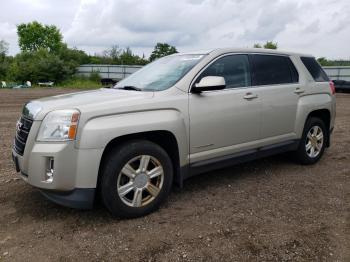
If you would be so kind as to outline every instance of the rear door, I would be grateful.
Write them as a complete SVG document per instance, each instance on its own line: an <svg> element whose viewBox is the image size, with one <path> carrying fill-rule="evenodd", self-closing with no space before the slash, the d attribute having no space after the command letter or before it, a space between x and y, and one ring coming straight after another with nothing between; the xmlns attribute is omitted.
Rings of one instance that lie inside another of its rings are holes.
<svg viewBox="0 0 350 262"><path fill-rule="evenodd" d="M259 88L259 93L262 103L262 116L261 133L262 145L276 143L296 138L295 125L298 101L304 91L299 84L299 79L297 71L289 56L264 54L263 54L253 54L249 56L253 69L253 73L252 77L253 81L253 86Z"/></svg>

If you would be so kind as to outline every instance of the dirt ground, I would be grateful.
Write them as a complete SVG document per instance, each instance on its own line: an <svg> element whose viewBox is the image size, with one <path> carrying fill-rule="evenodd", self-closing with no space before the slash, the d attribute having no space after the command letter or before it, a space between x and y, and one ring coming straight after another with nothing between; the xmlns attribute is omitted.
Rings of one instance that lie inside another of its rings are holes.
<svg viewBox="0 0 350 262"><path fill-rule="evenodd" d="M26 184L16 175L10 156L16 121L20 115L23 104L30 99L68 92L68 90L48 89L35 90L0 90L0 261L261 261L350 261L350 94L338 94L336 127L332 139L332 146L326 152L322 160L314 166L301 166L292 161L290 154L272 157L209 173L189 179L182 190L174 189L167 202L159 211L142 218L130 220L113 219L101 205L90 211L82 211L65 208L48 201L34 188Z"/></svg>

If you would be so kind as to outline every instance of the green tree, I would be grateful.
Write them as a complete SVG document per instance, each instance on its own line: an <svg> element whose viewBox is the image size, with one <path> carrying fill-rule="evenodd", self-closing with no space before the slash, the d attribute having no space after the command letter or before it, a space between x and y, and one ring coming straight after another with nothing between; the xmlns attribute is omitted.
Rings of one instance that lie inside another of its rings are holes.
<svg viewBox="0 0 350 262"><path fill-rule="evenodd" d="M350 66L350 61L348 60L329 60L324 57L321 57L316 60L323 66Z"/></svg>
<svg viewBox="0 0 350 262"><path fill-rule="evenodd" d="M266 49L277 49L278 47L277 41L275 44L273 41L267 41L264 45L263 47Z"/></svg>
<svg viewBox="0 0 350 262"><path fill-rule="evenodd" d="M102 56L100 55L90 56L90 63L95 64L112 64L133 65L144 65L148 63L149 61L143 56L141 57L137 55L132 52L131 48L128 47L124 49L120 48L119 47L118 45L114 45L109 49L103 51Z"/></svg>
<svg viewBox="0 0 350 262"><path fill-rule="evenodd" d="M83 51L76 48L68 48L66 44L62 44L62 45L57 54L63 61L68 62L73 62L77 64L78 65L82 64L86 64L90 63L90 59L88 55Z"/></svg>
<svg viewBox="0 0 350 262"><path fill-rule="evenodd" d="M90 55L89 58L89 63L87 64L111 64L109 63L104 62L104 58L103 57L96 54L94 55Z"/></svg>
<svg viewBox="0 0 350 262"><path fill-rule="evenodd" d="M135 61L134 56L131 49L128 46L126 49L122 51L119 58L120 58L121 64L131 65L134 64Z"/></svg>
<svg viewBox="0 0 350 262"><path fill-rule="evenodd" d="M7 70L8 72L9 62L10 62L6 55L8 51L9 45L6 41L2 40L0 42L0 80L4 80L6 78Z"/></svg>
<svg viewBox="0 0 350 262"><path fill-rule="evenodd" d="M316 60L323 66L331 66L332 64L332 62L327 60L325 57L321 57Z"/></svg>
<svg viewBox="0 0 350 262"><path fill-rule="evenodd" d="M9 45L6 41L2 40L0 40L0 56L5 57L8 52L9 46Z"/></svg>
<svg viewBox="0 0 350 262"><path fill-rule="evenodd" d="M253 47L256 48L262 48L261 44L257 43L255 43Z"/></svg>
<svg viewBox="0 0 350 262"><path fill-rule="evenodd" d="M157 43L154 48L153 52L152 52L149 60L152 61L153 61L161 57L162 57L173 54L178 52L176 48L176 47L170 45L166 43Z"/></svg>
<svg viewBox="0 0 350 262"><path fill-rule="evenodd" d="M50 52L57 52L62 46L62 36L59 30L56 26L52 25L43 25L36 21L27 24L23 23L17 26L17 32L19 39L19 45L20 49L24 52L34 52L39 50L44 49Z"/></svg>
<svg viewBox="0 0 350 262"><path fill-rule="evenodd" d="M103 53L104 57L108 58L112 60L117 61L120 59L120 56L123 51L118 45L112 45L112 47L111 48L104 51Z"/></svg>
<svg viewBox="0 0 350 262"><path fill-rule="evenodd" d="M125 48L120 54L120 63L126 65L144 65L148 63L148 61L144 59L144 57L141 58L140 56L133 54L133 53L130 47Z"/></svg>
<svg viewBox="0 0 350 262"><path fill-rule="evenodd" d="M61 82L70 78L76 73L77 67L81 64L85 64L90 62L90 57L82 50L68 48L67 44L62 42L62 36L59 30L56 26L43 25L35 21L30 23L18 25L17 30L19 40L19 44L22 51L20 54L16 55L8 69L7 75L9 79L23 82L28 80L34 83L42 81L48 81Z"/></svg>
<svg viewBox="0 0 350 262"><path fill-rule="evenodd" d="M8 71L8 78L12 80L20 82L24 82L28 80L34 83L45 81L49 81L60 82L70 77L75 74L76 70L78 64L71 61L65 61L61 59L58 55L48 51L49 50L42 49L35 52L24 52L17 55L14 60L11 64Z"/></svg>

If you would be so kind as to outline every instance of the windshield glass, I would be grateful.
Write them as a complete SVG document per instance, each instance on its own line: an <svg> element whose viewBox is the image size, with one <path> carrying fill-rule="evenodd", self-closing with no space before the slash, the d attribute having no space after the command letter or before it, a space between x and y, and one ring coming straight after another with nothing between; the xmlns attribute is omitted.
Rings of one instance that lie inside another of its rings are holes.
<svg viewBox="0 0 350 262"><path fill-rule="evenodd" d="M154 91L161 91L169 88L177 82L195 66L205 55L181 55L169 56L161 58L145 66L128 77L121 81L116 84L113 88L123 88L131 90Z"/></svg>

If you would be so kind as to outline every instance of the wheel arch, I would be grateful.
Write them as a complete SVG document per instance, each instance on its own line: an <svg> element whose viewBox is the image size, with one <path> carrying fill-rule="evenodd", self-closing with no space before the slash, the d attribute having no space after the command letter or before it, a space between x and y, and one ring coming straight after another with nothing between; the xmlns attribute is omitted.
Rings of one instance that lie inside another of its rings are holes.
<svg viewBox="0 0 350 262"><path fill-rule="evenodd" d="M165 130L156 130L154 131L149 131L143 132L124 135L116 137L109 141L102 154L101 160L99 166L98 176L97 183L96 187L99 188L100 184L101 176L103 170L104 162L106 158L113 148L119 146L128 142L132 140L144 140L152 142L158 145L164 149L167 153L172 161L174 174L174 183L182 187L182 176L181 172L180 163L179 146L176 137L172 132Z"/></svg>
<svg viewBox="0 0 350 262"><path fill-rule="evenodd" d="M334 124L334 101L330 95L322 94L313 94L311 95L307 95L300 98L298 102L296 119L295 124L295 129L297 138L301 138L303 134L306 122L311 117L317 117L324 121L327 130L327 137L326 146L328 147L330 143L330 138L329 140L330 133L330 129Z"/></svg>
<svg viewBox="0 0 350 262"><path fill-rule="evenodd" d="M330 113L329 109L316 109L318 110L311 111L308 115L305 122L305 124L307 120L313 117L315 117L321 119L324 123L326 127L327 134L326 135L326 146L329 147L330 145L330 129L331 115L331 111Z"/></svg>

